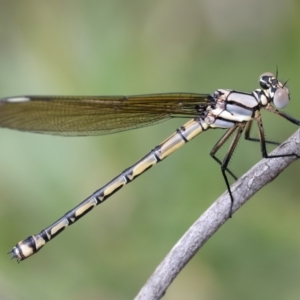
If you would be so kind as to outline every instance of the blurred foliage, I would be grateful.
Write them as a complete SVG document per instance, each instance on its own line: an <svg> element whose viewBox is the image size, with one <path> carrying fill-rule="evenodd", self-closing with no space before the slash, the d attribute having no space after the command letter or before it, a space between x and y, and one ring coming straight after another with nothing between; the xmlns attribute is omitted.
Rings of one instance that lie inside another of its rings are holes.
<svg viewBox="0 0 300 300"><path fill-rule="evenodd" d="M108 136L85 138L64 138L2 130L0 134L0 229L0 299L130 299L134 297L158 264L180 237L194 221L226 188L218 166L207 154L222 133L218 130L205 133L115 195L104 204L54 240L35 256L18 265L5 254L18 241L41 230L144 155L173 132L184 120L175 120L151 127ZM292 97L289 109L295 117L300 117L300 84L299 0L280 1L262 0L244 1L230 0L152 1L122 0L102 1L48 1L28 0L24 1L0 1L0 83L1 97L16 95L37 94L91 95L132 94L163 92L213 92L217 87L248 91L258 88L258 78L261 73L279 68L280 77L288 78ZM300 299L299 279L300 265L299 217L300 213L299 164L296 163L260 192L213 236L172 284L164 299ZM261 158L258 144L241 142L231 167L240 175ZM282 141L297 129L278 118L266 115L267 136Z"/></svg>

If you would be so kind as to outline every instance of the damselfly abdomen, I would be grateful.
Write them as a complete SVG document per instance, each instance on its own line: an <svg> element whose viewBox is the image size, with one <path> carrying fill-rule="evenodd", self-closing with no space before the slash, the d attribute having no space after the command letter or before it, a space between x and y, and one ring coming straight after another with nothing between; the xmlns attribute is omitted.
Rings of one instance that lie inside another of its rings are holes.
<svg viewBox="0 0 300 300"><path fill-rule="evenodd" d="M266 143L273 143L265 140L263 125L260 112L262 108L278 115L295 124L300 125L299 121L279 110L285 107L289 101L289 92L285 84L278 81L277 77L270 73L263 73L259 80L261 88L249 93L238 92L233 90L218 89L212 94L177 93L130 96L97 96L93 97L34 96L27 96L11 97L0 99L0 127L40 133L70 136L99 135L108 134L150 125L173 117L191 117L191 120L176 130L176 132L152 150L145 156L94 193L54 223L36 235L31 236L17 244L11 251L12 257L20 261L25 259L40 250L43 246L66 228L74 223L96 206L104 201L117 191L179 148L205 130L218 128L227 130L211 150L210 155L220 164L222 173L231 199L231 206L227 209L230 217L232 213L232 205L234 201L227 176L227 172L236 179L236 177L227 167L236 146L244 130L246 140L260 141L262 156L266 158L271 158L280 156L269 156L266 149ZM215 156L220 147L232 136L233 138L227 153L222 161ZM250 138L250 132L254 120L258 124L259 139ZM292 153L283 156L298 156Z"/></svg>

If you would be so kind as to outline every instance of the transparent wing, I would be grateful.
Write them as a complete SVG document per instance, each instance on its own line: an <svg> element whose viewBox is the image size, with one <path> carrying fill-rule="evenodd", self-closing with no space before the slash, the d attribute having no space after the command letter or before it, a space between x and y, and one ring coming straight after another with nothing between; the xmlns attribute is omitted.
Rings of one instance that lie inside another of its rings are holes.
<svg viewBox="0 0 300 300"><path fill-rule="evenodd" d="M197 111L197 105L201 105L202 110L206 106L209 100L207 94L178 93L172 93L168 94L155 94L131 96L39 96L24 96L4 98L0 99L0 126L7 128L33 132L70 136L91 135L103 135L150 125L173 117L194 116L199 114L199 107Z"/></svg>

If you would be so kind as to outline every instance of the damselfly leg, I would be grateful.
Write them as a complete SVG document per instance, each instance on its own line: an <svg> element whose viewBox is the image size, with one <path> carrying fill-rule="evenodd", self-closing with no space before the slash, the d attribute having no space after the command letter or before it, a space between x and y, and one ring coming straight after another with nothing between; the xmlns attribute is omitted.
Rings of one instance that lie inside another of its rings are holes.
<svg viewBox="0 0 300 300"><path fill-rule="evenodd" d="M263 124L260 112L258 110L256 113L255 119L257 122L259 133L260 139L261 151L263 158L274 158L285 157L289 157L294 156L300 158L298 157L300 156L295 153L286 154L280 155L270 155L267 153L267 149L266 144L264 130ZM298 122L299 122L298 120L294 119L292 120ZM285 119L289 120L288 118Z"/></svg>
<svg viewBox="0 0 300 300"><path fill-rule="evenodd" d="M211 151L210 154L211 157L220 164L221 167L221 171L226 184L227 189L230 196L231 202L229 213L229 217L233 216L232 215L232 211L234 200L231 190L228 178L226 174L226 172L230 174L237 181L237 177L227 168L231 158L245 127L246 123L238 123L227 131L216 144ZM217 151L218 151L231 136L235 131L235 135L230 145L229 149L224 158L223 161L219 160L216 156Z"/></svg>
<svg viewBox="0 0 300 300"><path fill-rule="evenodd" d="M251 137L251 131L254 125L252 120L248 122L245 129L245 140L250 141L257 142L261 142L261 140L259 138ZM265 140L265 143L268 144L278 146L282 143L278 142L269 140Z"/></svg>

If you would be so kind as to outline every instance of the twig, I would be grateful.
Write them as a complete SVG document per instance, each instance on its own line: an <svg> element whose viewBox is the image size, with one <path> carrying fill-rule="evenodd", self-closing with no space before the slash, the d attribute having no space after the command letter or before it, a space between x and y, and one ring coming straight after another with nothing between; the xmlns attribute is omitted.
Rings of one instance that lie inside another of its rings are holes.
<svg viewBox="0 0 300 300"><path fill-rule="evenodd" d="M229 217L230 199L227 192L226 192L214 202L186 232L156 269L136 297L136 300L147 299L152 300L161 299L171 283L183 268L201 247L225 222ZM236 181L232 187L233 196L235 200L233 207L233 213L238 209L252 196L265 185L274 179L286 168L298 158L294 157L288 157L267 159L263 159L253 167L237 181ZM300 130L299 130L270 154L275 155L279 155L293 153L300 155Z"/></svg>

